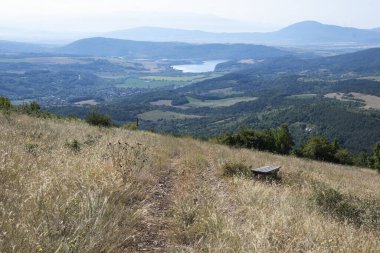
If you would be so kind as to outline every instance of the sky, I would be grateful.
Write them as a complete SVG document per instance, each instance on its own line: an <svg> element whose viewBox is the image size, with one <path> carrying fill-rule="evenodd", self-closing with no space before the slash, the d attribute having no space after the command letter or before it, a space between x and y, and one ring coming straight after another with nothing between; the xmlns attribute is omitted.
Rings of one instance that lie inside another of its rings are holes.
<svg viewBox="0 0 380 253"><path fill-rule="evenodd" d="M380 19L378 15L380 8L380 0L262 0L190 0L186 1L180 0L0 0L0 27L53 31L104 32L140 26L161 26L166 27L215 31L272 31L303 20L314 20L324 23L362 28L369 28L380 27Z"/></svg>

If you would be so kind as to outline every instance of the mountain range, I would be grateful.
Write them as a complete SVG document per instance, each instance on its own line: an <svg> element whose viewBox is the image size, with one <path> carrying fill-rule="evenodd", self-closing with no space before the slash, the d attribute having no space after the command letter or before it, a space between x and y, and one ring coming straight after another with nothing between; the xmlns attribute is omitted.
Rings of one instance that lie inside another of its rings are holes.
<svg viewBox="0 0 380 253"><path fill-rule="evenodd" d="M104 38L90 38L77 41L58 49L57 52L65 54L95 56L120 56L141 59L147 58L152 59L196 59L203 60L240 59L251 58L258 59L287 56L294 53L272 47L248 44L194 44L175 42L147 42L116 39Z"/></svg>
<svg viewBox="0 0 380 253"><path fill-rule="evenodd" d="M274 32L262 33L255 32L251 33L219 33L207 32L196 30L186 30L151 27L143 27L125 30L116 31L103 34L104 37L122 39L149 41L176 41L194 43L247 43L258 44L281 45L301 45L342 44L352 45L359 44L380 44L380 29L372 29L372 30L347 27L343 27L332 25L328 25L313 21L306 21L294 24L280 30Z"/></svg>
<svg viewBox="0 0 380 253"><path fill-rule="evenodd" d="M265 51L262 55L258 51L259 47L244 44L251 44L273 46L285 46L325 48L342 48L351 52L380 45L380 28L370 29L361 29L322 24L314 21L303 21L274 32L262 33L219 33L194 30L187 30L151 27L142 27L95 35L83 34L83 39L77 40L65 46L57 45L48 45L24 43L0 40L0 53L39 53L43 52L106 56L157 57L163 57L176 59L182 58L185 51L196 55L208 53L210 59L219 58L233 59L229 55L234 54L236 58L240 57L245 58L250 57L255 58L283 56L279 49L274 53L268 54L267 47L261 47ZM184 43L201 44L210 44L208 45L192 45ZM239 45L221 45L223 44L241 44ZM148 44L158 42L162 44ZM210 47L214 49L209 52ZM6 35L0 37L4 39Z"/></svg>

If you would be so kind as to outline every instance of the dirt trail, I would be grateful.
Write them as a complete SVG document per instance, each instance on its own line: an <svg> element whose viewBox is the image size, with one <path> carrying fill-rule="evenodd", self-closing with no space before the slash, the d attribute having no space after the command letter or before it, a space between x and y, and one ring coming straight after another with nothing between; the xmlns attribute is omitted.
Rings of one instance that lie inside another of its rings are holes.
<svg viewBox="0 0 380 253"><path fill-rule="evenodd" d="M171 193L173 186L175 170L172 165L168 170L162 172L157 183L157 186L154 192L148 200L149 206L150 206L148 211L145 223L139 227L138 232L133 239L126 243L125 252L166 252L168 247L169 242L167 240L167 230L169 226L169 222L166 217L171 204Z"/></svg>

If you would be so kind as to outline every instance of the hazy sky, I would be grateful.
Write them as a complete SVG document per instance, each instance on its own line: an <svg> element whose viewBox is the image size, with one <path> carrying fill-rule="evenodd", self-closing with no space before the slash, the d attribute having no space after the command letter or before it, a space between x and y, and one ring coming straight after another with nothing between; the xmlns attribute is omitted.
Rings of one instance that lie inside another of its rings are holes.
<svg viewBox="0 0 380 253"><path fill-rule="evenodd" d="M233 0L191 0L187 1L179 0L0 0L0 27L21 28L62 31L108 31L139 26L161 26L191 29L189 28L221 31L225 25L226 30L274 30L302 20L314 20L325 23L364 28L380 27L380 20L379 16L380 6L380 0Z"/></svg>

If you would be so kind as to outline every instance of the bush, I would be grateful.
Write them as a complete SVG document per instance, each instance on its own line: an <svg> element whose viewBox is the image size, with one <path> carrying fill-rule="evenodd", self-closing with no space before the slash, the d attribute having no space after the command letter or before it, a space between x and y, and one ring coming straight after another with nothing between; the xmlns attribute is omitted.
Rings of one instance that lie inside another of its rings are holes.
<svg viewBox="0 0 380 253"><path fill-rule="evenodd" d="M252 129L241 129L235 134L226 134L218 138L218 140L220 143L235 147L254 149L272 152L280 154L289 154L294 144L293 139L286 125L282 125L280 128L274 129L267 129L263 131L259 131Z"/></svg>
<svg viewBox="0 0 380 253"><path fill-rule="evenodd" d="M87 123L91 124L90 125L106 127L110 127L112 125L112 121L110 116L97 113L97 112L94 111L87 115L85 119Z"/></svg>
<svg viewBox="0 0 380 253"><path fill-rule="evenodd" d="M229 163L225 164L223 169L225 174L223 175L232 177L233 176L249 177L253 174L252 173L249 167L241 163Z"/></svg>
<svg viewBox="0 0 380 253"><path fill-rule="evenodd" d="M338 149L340 150L337 150L334 156L336 162L341 163L339 164L353 165L354 163L351 155L347 150L343 149Z"/></svg>
<svg viewBox="0 0 380 253"><path fill-rule="evenodd" d="M336 151L333 145L329 143L329 142L326 138L317 136L316 137L312 137L309 141L306 142L302 148L301 152L304 157L317 160L326 161L332 162L335 161L335 155Z"/></svg>
<svg viewBox="0 0 380 253"><path fill-rule="evenodd" d="M380 172L380 142L377 142L374 148L372 159L373 161L373 168L377 170L378 170L379 174Z"/></svg>
<svg viewBox="0 0 380 253"><path fill-rule="evenodd" d="M79 141L75 139L74 139L71 141L66 142L65 146L70 149L76 153L78 153L81 149L81 145Z"/></svg>
<svg viewBox="0 0 380 253"><path fill-rule="evenodd" d="M10 100L6 97L0 97L0 109L9 110L11 108L11 104Z"/></svg>
<svg viewBox="0 0 380 253"><path fill-rule="evenodd" d="M294 144L293 139L290 133L289 129L287 125L282 125L281 127L274 131L275 141L275 151L280 154L289 154L291 151Z"/></svg>
<svg viewBox="0 0 380 253"><path fill-rule="evenodd" d="M124 129L131 130L137 130L138 128L138 126L136 122L131 122L133 123L128 123L124 125L123 126Z"/></svg>

